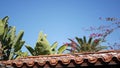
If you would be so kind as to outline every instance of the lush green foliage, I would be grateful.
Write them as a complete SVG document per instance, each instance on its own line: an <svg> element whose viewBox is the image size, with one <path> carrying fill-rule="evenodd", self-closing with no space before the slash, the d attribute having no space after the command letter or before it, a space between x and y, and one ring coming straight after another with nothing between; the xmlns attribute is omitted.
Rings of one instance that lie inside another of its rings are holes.
<svg viewBox="0 0 120 68"><path fill-rule="evenodd" d="M97 36L102 37L103 35L103 38L96 39L96 38L93 39L94 36L96 36L96 34L91 34L91 36L88 40L88 42L85 36L82 38L75 37L76 41L75 41L71 39L68 39L72 42L70 43L68 43L63 45L57 49L58 43L56 42L54 42L51 46L48 40L47 39L46 35L41 32L39 34L38 39L34 48L30 47L32 46L27 45L25 46L31 54L31 55L35 56L40 55L46 55L57 54L61 54L66 50L67 50L73 53L80 52L94 52L99 51L108 47L104 46L101 46L100 43L103 42L104 38L110 33L110 31L103 34L97 34ZM20 31L17 36L16 34L16 30L15 26L10 26L8 25L8 21L9 17L7 16L1 20L0 21L0 55L2 56L2 60L16 59L16 58L28 56L27 52L22 52L21 49L23 46L25 42L25 41L22 40L23 34L24 36L24 31Z"/></svg>
<svg viewBox="0 0 120 68"><path fill-rule="evenodd" d="M69 47L71 48L66 49L69 51L73 53L76 52L96 52L106 48L106 46L101 46L100 43L100 39L95 39L94 41L92 37L91 36L87 42L85 35L83 38L80 38L76 37L77 42L73 41L75 40L70 39L68 39L72 42L70 43L65 44Z"/></svg>
<svg viewBox="0 0 120 68"><path fill-rule="evenodd" d="M13 27L8 25L8 21L9 17L7 16L1 20L0 21L0 39L1 47L0 45L2 54L2 60L6 60L18 58L18 57L23 56L27 56L27 53L25 53L21 51L22 46L24 45L25 41L22 40L22 39L24 32L25 31L21 31L17 34L19 35L16 35L16 29L13 25ZM22 53L22 55L20 54Z"/></svg>
<svg viewBox="0 0 120 68"><path fill-rule="evenodd" d="M58 43L56 42L51 45L50 44L46 37L46 35L41 32L40 31L38 39L34 48L30 47L32 46L26 45L26 47L31 54L32 55L34 56L39 55L44 55L57 54L61 54L66 48L66 46L62 46L57 50L59 51L56 50Z"/></svg>

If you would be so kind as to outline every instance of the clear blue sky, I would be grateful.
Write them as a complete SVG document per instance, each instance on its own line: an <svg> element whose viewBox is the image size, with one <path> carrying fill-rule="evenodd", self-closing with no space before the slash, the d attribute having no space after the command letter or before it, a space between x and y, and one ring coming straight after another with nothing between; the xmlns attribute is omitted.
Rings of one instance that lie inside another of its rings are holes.
<svg viewBox="0 0 120 68"><path fill-rule="evenodd" d="M50 44L51 44L56 41L60 44L58 45L60 46L64 43L69 42L67 38L73 38L73 40L75 36L81 37L86 36L88 36L90 33L83 30L83 28L87 28L91 26L98 26L105 23L102 22L104 21L100 21L99 18L100 17L120 17L120 0L0 0L0 18L3 18L4 16L8 16L10 17L9 21L9 25L16 26L17 30L17 32L21 30L23 30L25 31L24 38L23 38L26 42L26 44L31 44L29 45L34 46L38 37L39 32L42 31L46 34L47 34L47 38L50 42ZM112 39L115 38L115 33L113 38L113 36L112 35ZM26 51L26 49L24 48L22 49ZM118 33L120 34L119 31Z"/></svg>

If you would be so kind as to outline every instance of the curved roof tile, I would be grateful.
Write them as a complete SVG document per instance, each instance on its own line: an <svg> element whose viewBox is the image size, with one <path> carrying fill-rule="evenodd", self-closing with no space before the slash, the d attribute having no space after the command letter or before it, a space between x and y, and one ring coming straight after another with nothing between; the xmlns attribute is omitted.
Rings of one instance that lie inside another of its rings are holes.
<svg viewBox="0 0 120 68"><path fill-rule="evenodd" d="M102 62L107 63L111 63L109 62L116 61L120 63L120 51L109 51L107 52L103 52L87 53L81 53L73 54L57 55L47 55L33 56L29 56L27 57L14 60L2 61L0 61L0 63L5 64L6 66L10 65L8 66L24 67L35 67L35 68L39 66L43 67L46 66L60 66L65 65L72 66L79 65L84 66L85 63L88 67L89 65L90 64L97 65L97 63L101 64L102 66ZM113 60L113 58L116 58L116 60ZM114 64L118 64L115 62L114 62Z"/></svg>

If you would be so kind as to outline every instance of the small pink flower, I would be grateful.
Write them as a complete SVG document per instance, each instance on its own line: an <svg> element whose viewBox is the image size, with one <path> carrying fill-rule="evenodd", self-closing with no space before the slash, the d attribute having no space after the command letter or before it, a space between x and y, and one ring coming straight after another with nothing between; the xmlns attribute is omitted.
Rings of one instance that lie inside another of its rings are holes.
<svg viewBox="0 0 120 68"><path fill-rule="evenodd" d="M91 36L89 37L96 37L96 34L94 33L89 35Z"/></svg>
<svg viewBox="0 0 120 68"><path fill-rule="evenodd" d="M67 46L70 44L68 43L63 44L66 46Z"/></svg>
<svg viewBox="0 0 120 68"><path fill-rule="evenodd" d="M94 42L97 43L99 42L99 39L95 39Z"/></svg>
<svg viewBox="0 0 120 68"><path fill-rule="evenodd" d="M98 37L103 36L102 34L98 34Z"/></svg>

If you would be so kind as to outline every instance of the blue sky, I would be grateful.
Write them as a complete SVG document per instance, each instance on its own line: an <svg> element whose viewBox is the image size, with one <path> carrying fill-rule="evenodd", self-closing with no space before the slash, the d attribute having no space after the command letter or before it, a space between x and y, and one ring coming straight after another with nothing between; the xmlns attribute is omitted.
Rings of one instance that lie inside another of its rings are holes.
<svg viewBox="0 0 120 68"><path fill-rule="evenodd" d="M120 16L120 0L0 0L0 18L3 18L4 16L8 16L10 17L9 21L9 25L16 26L17 32L21 30L24 30L25 32L23 39L27 42L25 43L28 44L32 46L34 46L38 37L39 32L42 31L46 34L47 34L47 38L50 42L50 44L54 43L56 40L59 44L60 47L63 43L69 42L67 38L72 38L73 40L75 36L81 37L85 36L89 36L90 33L84 30L83 29L83 28L87 28L91 26L98 26L102 24L105 24L105 22L99 20L99 17L115 17L119 18ZM116 33L115 33L109 38L115 39L117 38ZM24 48L22 49L26 51L26 49ZM120 34L119 30L117 33L119 33ZM109 24L108 22L107 24Z"/></svg>

